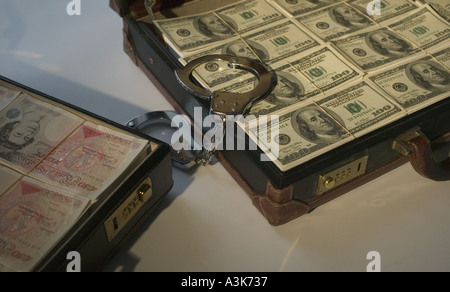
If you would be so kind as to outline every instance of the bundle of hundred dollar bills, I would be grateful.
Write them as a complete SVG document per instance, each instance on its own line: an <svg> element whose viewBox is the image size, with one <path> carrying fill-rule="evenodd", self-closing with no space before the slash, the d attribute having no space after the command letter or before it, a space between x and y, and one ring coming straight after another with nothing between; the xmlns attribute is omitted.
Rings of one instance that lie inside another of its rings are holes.
<svg viewBox="0 0 450 292"><path fill-rule="evenodd" d="M244 0L224 7L194 15L155 20L153 24L160 30L172 52L183 65L204 55L221 54L253 58L264 63L277 73L278 85L268 97L252 106L245 123L240 124L245 131L282 171L287 171L323 153L386 125L448 97L450 90L450 5L448 0L352 0L348 1L326 0ZM245 71L230 68L218 61L197 67L193 75L201 85L213 91L224 91L242 93L252 90L257 82L256 77ZM258 120L267 115L264 120L272 121L271 117L276 116L280 119L262 125ZM277 143L278 151L270 151L273 140Z"/></svg>

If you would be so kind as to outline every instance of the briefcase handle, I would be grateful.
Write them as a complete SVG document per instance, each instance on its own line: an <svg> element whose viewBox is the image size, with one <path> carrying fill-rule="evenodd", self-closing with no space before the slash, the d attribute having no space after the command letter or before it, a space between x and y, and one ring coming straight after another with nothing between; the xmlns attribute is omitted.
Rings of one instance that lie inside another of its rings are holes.
<svg viewBox="0 0 450 292"><path fill-rule="evenodd" d="M448 133L431 142L425 135L418 135L405 143L409 147L409 152L408 156L413 167L419 174L427 178L437 181L445 181L450 180L450 158L448 158L442 162L436 162L433 156L433 148L442 147L448 147L450 144L450 133Z"/></svg>
<svg viewBox="0 0 450 292"><path fill-rule="evenodd" d="M450 159L449 155L450 141L450 133L447 133L435 139L431 142L418 126L413 129L404 133L396 138L393 144L393 148L404 155L408 157L414 169L421 175L427 178L437 181L445 181L450 180ZM434 155L433 151L440 149L445 150L445 157L441 158L444 162L437 162Z"/></svg>

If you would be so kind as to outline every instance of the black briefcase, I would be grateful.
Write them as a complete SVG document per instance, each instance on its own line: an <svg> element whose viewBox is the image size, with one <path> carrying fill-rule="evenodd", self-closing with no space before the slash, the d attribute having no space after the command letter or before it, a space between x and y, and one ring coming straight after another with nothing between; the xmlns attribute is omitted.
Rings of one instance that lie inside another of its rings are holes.
<svg viewBox="0 0 450 292"><path fill-rule="evenodd" d="M34 113L45 112L46 116L39 117L40 129L36 128L36 121L29 125L28 134L37 129L37 136L25 147L33 147L43 149L45 139L36 138L44 131L47 138L62 134L69 136L70 133L54 133L59 125L49 123L43 126L43 119L49 120L52 114L57 118L61 112L81 120L84 134L94 138L99 135L108 140L109 148L92 145L76 139L76 134L70 139L76 145L69 149L61 148L69 138L61 142L57 149L65 151L61 157L61 163L80 174L80 178L58 170L56 160L49 164L43 163L56 152L42 152L42 161L32 169L22 160L13 160L11 155L5 154L19 153L18 157L32 158L22 153L26 150L4 146L7 140L2 129L2 143L0 165L1 194L0 217L0 270L13 271L51 272L60 271L100 271L105 263L119 250L158 206L172 187L172 163L169 155L170 147L164 143L121 125L0 76L0 101L1 125L8 124L8 119L15 120L21 117L20 108L13 105L20 99L24 103L33 104ZM88 197L87 193L93 190L100 178L92 178L93 174L90 170L101 164L102 170L106 172L115 165L121 166L104 177L105 181L101 190L95 197ZM131 141L139 141L142 145L134 158L129 160L116 161L115 151L138 147ZM73 212L78 208L83 208L61 228L57 219L69 218L70 210L61 206L70 206ZM45 174L48 179L42 180L36 178L32 174L37 168L40 174ZM106 129L104 133L96 132L94 128L85 127L88 123ZM81 190L74 196L63 186ZM87 182L90 175L93 183L89 186ZM5 173L12 174L7 177L2 177ZM19 194L15 199L10 197Z"/></svg>
<svg viewBox="0 0 450 292"><path fill-rule="evenodd" d="M434 180L450 180L450 166L448 158L450 139L450 99L440 99L417 111L408 114L364 135L357 135L352 141L336 147L292 168L284 170L273 162L261 161L261 155L265 153L261 148L254 150L222 150L215 153L216 157L248 194L254 204L271 225L284 224L300 216L307 214L323 204L408 162L422 175ZM201 108L204 117L211 113L212 104L199 97L199 93L180 84L179 73L186 69L174 54L173 50L153 23L153 19L171 18L182 15L200 13L205 9L210 9L211 5L202 6L201 1L171 1L111 0L110 5L123 19L124 50L135 64L156 84L167 99L179 113L185 114L194 121L195 109ZM205 1L217 7L239 1ZM347 109L356 113L365 106L353 104ZM382 115L384 110L392 110L390 105L373 113ZM403 92L409 89L401 84L394 89ZM427 97L419 95L413 102L419 103ZM289 137L283 137L281 143L289 143ZM363 56L364 51L360 50L354 52ZM301 149L296 155L300 156L304 154ZM359 90L359 84L351 90ZM435 56L425 56L431 60ZM326 28L326 24L322 24L321 28ZM210 129L206 127L204 134Z"/></svg>

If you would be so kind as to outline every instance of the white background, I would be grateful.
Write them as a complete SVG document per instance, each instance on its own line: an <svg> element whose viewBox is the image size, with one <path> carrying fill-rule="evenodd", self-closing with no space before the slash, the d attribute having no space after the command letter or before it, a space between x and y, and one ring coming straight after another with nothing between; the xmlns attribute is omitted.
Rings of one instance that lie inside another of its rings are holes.
<svg viewBox="0 0 450 292"><path fill-rule="evenodd" d="M104 267L104 271L227 271L231 272L288 271L365 271L369 261L365 258L371 250L381 253L381 271L450 271L450 182L437 183L421 177L408 164L316 209L313 213L301 217L279 227L272 227L252 204L250 199L219 163L187 173L174 169L175 185L164 202L129 243ZM122 50L122 20L109 7L107 0L81 0L81 16L68 16L65 9L70 0L0 0L0 74L16 81L122 124L139 115L151 111L173 109L141 71Z"/></svg>

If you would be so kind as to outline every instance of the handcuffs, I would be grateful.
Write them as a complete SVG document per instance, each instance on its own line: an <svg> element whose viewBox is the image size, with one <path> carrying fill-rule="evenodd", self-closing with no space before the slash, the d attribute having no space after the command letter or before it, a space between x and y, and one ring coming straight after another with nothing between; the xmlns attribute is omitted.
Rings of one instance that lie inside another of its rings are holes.
<svg viewBox="0 0 450 292"><path fill-rule="evenodd" d="M268 67L262 63L256 60L243 57L237 57L226 55L207 55L194 60L186 65L184 68L175 70L175 74L178 81L184 89L195 97L204 100L209 101L210 105L209 112L220 117L223 123L222 128L225 134L225 125L227 116L246 115L254 103L267 97L276 85L277 79L273 71ZM254 89L245 93L234 93L217 91L212 92L196 84L192 79L192 74L199 65L217 61L223 61L227 62L230 68L238 69L250 72L259 80ZM196 140L192 139L192 144L188 150L185 146L181 150L175 151L172 144L171 158L175 167L182 169L188 169L198 164L206 165L210 162L215 152L215 148L211 149L207 149L204 147L199 147ZM173 129L172 120L176 117L179 119L184 119L183 123L191 124L186 116L180 115L174 111L155 111L144 114L133 119L126 123L127 127L134 129L142 133L149 135L155 125L164 125Z"/></svg>

